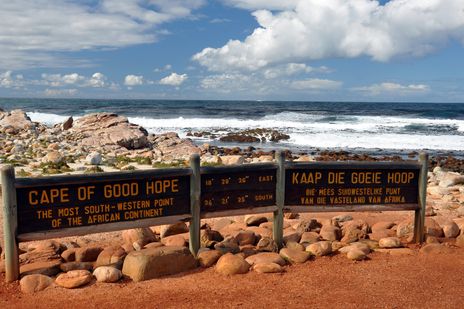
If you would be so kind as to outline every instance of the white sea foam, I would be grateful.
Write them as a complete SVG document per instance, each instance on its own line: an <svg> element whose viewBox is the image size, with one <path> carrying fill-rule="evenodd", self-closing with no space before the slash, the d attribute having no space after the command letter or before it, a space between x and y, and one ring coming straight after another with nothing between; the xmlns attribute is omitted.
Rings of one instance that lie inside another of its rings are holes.
<svg viewBox="0 0 464 309"><path fill-rule="evenodd" d="M70 117L66 116L49 113L33 112L28 112L27 114L31 119L32 121L37 122L43 123L43 124L51 126L57 124L57 123L61 123L65 121Z"/></svg>

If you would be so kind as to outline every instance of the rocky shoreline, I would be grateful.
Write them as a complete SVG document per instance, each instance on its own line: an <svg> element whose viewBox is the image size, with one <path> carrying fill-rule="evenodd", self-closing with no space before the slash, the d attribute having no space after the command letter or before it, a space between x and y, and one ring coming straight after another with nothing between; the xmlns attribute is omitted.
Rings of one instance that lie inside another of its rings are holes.
<svg viewBox="0 0 464 309"><path fill-rule="evenodd" d="M148 133L143 127L130 123L126 117L108 113L89 114L75 120L71 117L64 122L51 127L30 120L26 113L20 110L6 111L0 110L0 164L15 164L17 176L36 176L46 174L83 173L154 168L186 165L190 155L196 153L201 155L202 165L219 165L266 162L272 161L275 151L254 148L245 144L256 140L277 142L289 138L285 134L272 130L257 129L227 134L220 138L244 143L244 147L220 147L207 144L197 145L189 138L181 139L174 131L156 135ZM399 156L375 156L367 154L350 153L346 151L332 151L322 150L309 153L297 152L286 150L287 160L300 161L401 161L405 159ZM464 172L464 160L449 156L435 156L430 158L429 166L431 171L437 165L448 171ZM407 159L417 159L418 152L410 152Z"/></svg>
<svg viewBox="0 0 464 309"><path fill-rule="evenodd" d="M124 278L140 281L183 272L200 267L213 267L217 273L225 275L242 274L251 271L259 273L283 273L290 265L306 263L326 256L343 255L356 262L367 261L372 254L404 255L431 254L448 254L464 247L464 187L463 162L451 157L431 158L428 185L427 208L425 226L426 244L420 248L411 241L414 225L412 217L404 214L393 214L391 219L372 221L372 217L355 214L322 215L289 213L284 216L284 248L279 249L272 239L272 218L270 214L203 220L201 231L201 248L197 257L192 256L187 248L189 239L188 225L183 222L170 225L133 229L124 231L25 243L20 243L21 290L26 293L37 292L51 287L76 288L94 282L116 282ZM251 148L227 148L208 145L197 146L189 139L181 139L176 133L150 134L142 127L129 123L127 118L108 113L86 115L75 121L71 118L51 128L31 121L24 112L18 110L9 112L0 111L0 159L2 164L15 164L17 177L50 174L84 173L180 166L184 166L192 153L200 154L202 165L241 164L273 161L274 152ZM375 157L344 152L321 152L316 154L294 153L286 151L286 159L296 161L320 161L347 160L370 161L386 160L401 161L401 157ZM4 257L0 261L0 272L4 272ZM411 160L419 154L410 153Z"/></svg>

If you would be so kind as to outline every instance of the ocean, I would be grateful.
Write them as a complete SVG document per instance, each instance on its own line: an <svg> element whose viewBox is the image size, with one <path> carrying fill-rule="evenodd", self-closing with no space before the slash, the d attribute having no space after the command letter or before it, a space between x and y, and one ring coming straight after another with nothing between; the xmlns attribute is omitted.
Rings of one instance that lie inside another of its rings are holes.
<svg viewBox="0 0 464 309"><path fill-rule="evenodd" d="M32 120L51 125L61 122L72 116L76 118L85 114L99 112L112 112L128 117L129 121L143 126L151 133L176 132L182 137L186 137L188 132L204 131L221 133L238 131L253 128L265 128L274 129L289 135L290 139L284 142L274 143L269 142L252 144L252 146L267 149L286 148L303 152L318 150L343 150L383 154L406 153L412 151L424 150L438 154L449 154L459 157L464 157L464 104L427 103L327 102L318 102L284 101L280 102L260 101L147 100L101 100L79 99L18 99L0 99L0 108L7 110L19 108L25 110ZM193 138L198 143L208 143L221 146L244 146L237 144L224 143L207 138Z"/></svg>

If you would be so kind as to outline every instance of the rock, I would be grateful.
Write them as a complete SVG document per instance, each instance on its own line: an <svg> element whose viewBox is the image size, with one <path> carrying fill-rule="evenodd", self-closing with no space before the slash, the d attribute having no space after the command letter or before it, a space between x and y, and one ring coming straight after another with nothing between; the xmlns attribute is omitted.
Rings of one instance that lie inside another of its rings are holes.
<svg viewBox="0 0 464 309"><path fill-rule="evenodd" d="M222 253L222 254L231 253L235 254L240 252L240 248L235 238L236 237L228 236L221 242L214 245L214 248Z"/></svg>
<svg viewBox="0 0 464 309"><path fill-rule="evenodd" d="M285 260L282 258L280 254L272 252L262 252L254 255L252 255L246 258L246 261L251 265L266 263L273 263L277 264L281 266L285 266L286 264Z"/></svg>
<svg viewBox="0 0 464 309"><path fill-rule="evenodd" d="M63 131L68 130L71 128L72 128L73 122L74 122L73 117L69 117L66 121L61 124L61 128Z"/></svg>
<svg viewBox="0 0 464 309"><path fill-rule="evenodd" d="M199 253L197 258L201 266L207 268L213 266L218 260L222 255L220 251L216 250L206 250L208 251L203 251Z"/></svg>
<svg viewBox="0 0 464 309"><path fill-rule="evenodd" d="M292 249L286 248L282 248L279 253L284 260L291 264L297 264L306 262L309 259L310 255L308 252Z"/></svg>
<svg viewBox="0 0 464 309"><path fill-rule="evenodd" d="M85 160L87 164L92 165L101 165L102 163L102 157L100 153L95 151L94 151L87 156Z"/></svg>
<svg viewBox="0 0 464 309"><path fill-rule="evenodd" d="M384 248L397 248L402 247L402 245L400 239L397 237L387 237L379 240L379 247Z"/></svg>
<svg viewBox="0 0 464 309"><path fill-rule="evenodd" d="M244 163L245 161L244 157L240 155L230 155L226 156L222 156L220 157L222 164L227 165L240 165Z"/></svg>
<svg viewBox="0 0 464 309"><path fill-rule="evenodd" d="M73 270L66 273L63 273L58 276L55 281L56 284L62 287L70 289L79 287L87 284L91 281L92 277L92 275L89 271L85 270Z"/></svg>
<svg viewBox="0 0 464 309"><path fill-rule="evenodd" d="M249 226L259 226L261 223L268 222L268 220L265 216L259 215L247 215L244 220L246 225Z"/></svg>
<svg viewBox="0 0 464 309"><path fill-rule="evenodd" d="M317 221L316 219L312 219L308 220L300 221L297 225L295 229L296 231L297 232L301 234L305 232L309 232L316 229L319 229L321 226Z"/></svg>
<svg viewBox="0 0 464 309"><path fill-rule="evenodd" d="M394 226L395 226L395 224L394 222L384 221L380 221L382 222L378 222L372 225L371 229L372 233L374 233L378 231L382 231L390 229Z"/></svg>
<svg viewBox="0 0 464 309"><path fill-rule="evenodd" d="M305 246L297 242L291 241L285 243L285 247L291 249L302 251L306 250L305 249Z"/></svg>
<svg viewBox="0 0 464 309"><path fill-rule="evenodd" d="M124 258L125 258L127 254L125 250L121 247L120 246L117 246L113 247L108 247L103 250L98 256L95 265L96 268L102 266L112 266L121 269L123 264Z"/></svg>
<svg viewBox="0 0 464 309"><path fill-rule="evenodd" d="M120 280L122 276L122 272L118 269L110 266L100 266L94 270L93 275L97 280L99 282L113 283L118 281Z"/></svg>
<svg viewBox="0 0 464 309"><path fill-rule="evenodd" d="M200 230L200 246L206 248L213 248L216 243L221 241L224 239L220 233L218 231L207 228L208 229L204 229Z"/></svg>
<svg viewBox="0 0 464 309"><path fill-rule="evenodd" d="M122 233L122 237L125 243L132 245L135 243L142 247L151 242L155 242L156 241L156 237L152 230L149 228L138 228L134 229L124 230Z"/></svg>
<svg viewBox="0 0 464 309"><path fill-rule="evenodd" d="M165 246L160 242L153 242L148 244L147 244L142 248L144 249L153 248L157 248ZM126 251L128 250L124 250L128 253L134 251L133 247L132 250Z"/></svg>
<svg viewBox="0 0 464 309"><path fill-rule="evenodd" d="M261 227L262 225L261 223L260 227L255 226L251 226L247 227L247 231L251 231L255 233L256 238L255 242L261 238L264 237L272 237L273 231L272 233L272 229Z"/></svg>
<svg viewBox="0 0 464 309"><path fill-rule="evenodd" d="M30 118L21 110L11 110L13 111L3 113L3 115L0 119L0 127L7 128L11 128L15 133L22 130L29 129L34 127L34 125Z"/></svg>
<svg viewBox="0 0 464 309"><path fill-rule="evenodd" d="M320 241L321 239L318 233L312 232L305 232L301 235L300 242L302 244L311 244Z"/></svg>
<svg viewBox="0 0 464 309"><path fill-rule="evenodd" d="M22 292L25 293L32 293L44 290L45 289L53 284L53 279L47 276L39 274L31 274L33 275L28 275L23 277L20 281L20 287Z"/></svg>
<svg viewBox="0 0 464 309"><path fill-rule="evenodd" d="M397 225L397 229L396 234L397 232L397 237L402 238L407 237L413 234L414 232L414 223L412 219L408 219L401 222Z"/></svg>
<svg viewBox="0 0 464 309"><path fill-rule="evenodd" d="M315 256L323 256L328 255L332 253L332 249L331 242L329 241L321 241L311 244L307 247L306 246L306 251Z"/></svg>
<svg viewBox="0 0 464 309"><path fill-rule="evenodd" d="M239 232L235 237L239 245L239 246L250 245L254 245L256 240L256 236L254 232L245 230L246 231L239 231Z"/></svg>
<svg viewBox="0 0 464 309"><path fill-rule="evenodd" d="M174 235L181 234L189 232L189 228L185 222L177 222L177 223L169 225L165 225L161 227L160 233L160 237L162 238Z"/></svg>
<svg viewBox="0 0 464 309"><path fill-rule="evenodd" d="M85 247L83 248L76 248L75 251L75 261L80 262L89 262L96 261L99 255L103 250L103 248L99 247Z"/></svg>
<svg viewBox="0 0 464 309"><path fill-rule="evenodd" d="M368 234L369 239L372 240L377 241L377 243L380 239L390 237L396 236L396 232L392 230L387 229L383 230L376 229L376 231L372 233Z"/></svg>
<svg viewBox="0 0 464 309"><path fill-rule="evenodd" d="M254 246L252 245L247 245L243 246L240 246L240 254L245 258L249 257L249 256L257 254L258 252Z"/></svg>
<svg viewBox="0 0 464 309"><path fill-rule="evenodd" d="M322 239L331 241L340 240L341 231L339 227L328 225L323 225L320 232L320 235Z"/></svg>
<svg viewBox="0 0 464 309"><path fill-rule="evenodd" d="M458 236L460 232L459 226L453 221L451 220L447 220L442 226L443 232L445 237L450 238L454 238Z"/></svg>
<svg viewBox="0 0 464 309"><path fill-rule="evenodd" d="M354 218L350 215L346 214L341 214L343 215L339 215L332 218L331 221L336 222L343 222L352 221L353 219Z"/></svg>
<svg viewBox="0 0 464 309"><path fill-rule="evenodd" d="M59 273L60 271L60 264L62 264L58 261L51 261L47 262L36 262L28 264L22 265L20 267L20 274L23 276L34 274L40 274L48 276L53 276Z"/></svg>
<svg viewBox="0 0 464 309"><path fill-rule="evenodd" d="M342 253L347 254L349 251L354 250L358 250L362 251L365 255L369 254L371 252L371 248L366 244L361 242L355 242L353 243L350 244L350 245L339 249L339 252Z"/></svg>
<svg viewBox="0 0 464 309"><path fill-rule="evenodd" d="M425 234L426 234L437 237L443 237L443 230L440 226L436 221L429 217L426 217L425 220Z"/></svg>
<svg viewBox="0 0 464 309"><path fill-rule="evenodd" d="M168 236L161 239L161 243L166 246L183 247L187 245L187 243L185 239L182 235L177 234L177 235Z"/></svg>
<svg viewBox="0 0 464 309"><path fill-rule="evenodd" d="M439 182L439 186L443 188L446 188L460 184L464 184L464 175L460 175L459 173L451 172L446 172L441 178Z"/></svg>
<svg viewBox="0 0 464 309"><path fill-rule="evenodd" d="M168 132L163 134L155 135L149 135L149 140L153 147L153 148L157 150L162 154L164 158L168 158L172 160L183 160L187 159L192 153L201 154L201 149L194 144L191 139L182 139L174 132Z"/></svg>
<svg viewBox="0 0 464 309"><path fill-rule="evenodd" d="M249 265L242 256L238 255L234 255L230 253L227 253L219 258L216 265L216 271L221 274L226 275L243 274L248 272L250 267L250 263Z"/></svg>
<svg viewBox="0 0 464 309"><path fill-rule="evenodd" d="M82 146L87 146L99 148L109 145L117 145L129 149L138 149L148 147L147 131L138 125L130 124L126 117L120 116L110 113L97 113L83 116L75 121L72 128L69 131L82 138L80 142Z"/></svg>
<svg viewBox="0 0 464 309"><path fill-rule="evenodd" d="M367 256L362 250L355 248L353 248L347 252L347 258L351 260L359 261L363 260L367 258Z"/></svg>
<svg viewBox="0 0 464 309"><path fill-rule="evenodd" d="M43 162L46 163L50 163L58 165L58 164L63 163L65 159L61 153L57 151L49 151L43 159Z"/></svg>
<svg viewBox="0 0 464 309"><path fill-rule="evenodd" d="M367 236L365 232L365 231L356 228L354 229L350 229L346 231L340 241L346 243L350 243L355 242L366 237Z"/></svg>
<svg viewBox="0 0 464 309"><path fill-rule="evenodd" d="M278 252L278 247L275 241L271 238L267 237L264 237L259 240L257 246L256 244L256 249L261 252Z"/></svg>
<svg viewBox="0 0 464 309"><path fill-rule="evenodd" d="M64 251L61 255L62 259L66 262L71 262L75 261L75 254L76 248L72 248Z"/></svg>
<svg viewBox="0 0 464 309"><path fill-rule="evenodd" d="M252 269L258 273L279 273L283 272L283 269L281 265L274 263L260 263L253 265Z"/></svg>
<svg viewBox="0 0 464 309"><path fill-rule="evenodd" d="M453 252L453 250L452 249L441 244L426 244L426 245L422 247L419 251L420 253L425 254L448 254Z"/></svg>
<svg viewBox="0 0 464 309"><path fill-rule="evenodd" d="M294 160L294 162L312 162L317 161L314 158L314 157L307 155L303 155Z"/></svg>
<svg viewBox="0 0 464 309"><path fill-rule="evenodd" d="M360 238L364 238L370 231L370 228L368 224L364 220L358 219L357 220L353 220L340 223L342 224L342 234L343 236L349 233L353 230L358 230L362 231L364 236Z"/></svg>
<svg viewBox="0 0 464 309"><path fill-rule="evenodd" d="M62 263L60 266L61 271L66 272L72 271L75 270L83 270L92 271L94 266L93 262L68 262L66 263Z"/></svg>
<svg viewBox="0 0 464 309"><path fill-rule="evenodd" d="M123 274L128 276L135 282L151 279L165 275L175 274L195 268L197 266L197 262L188 249L184 247L161 247L155 248L143 249L139 251L134 251L128 254L124 261L122 272Z"/></svg>

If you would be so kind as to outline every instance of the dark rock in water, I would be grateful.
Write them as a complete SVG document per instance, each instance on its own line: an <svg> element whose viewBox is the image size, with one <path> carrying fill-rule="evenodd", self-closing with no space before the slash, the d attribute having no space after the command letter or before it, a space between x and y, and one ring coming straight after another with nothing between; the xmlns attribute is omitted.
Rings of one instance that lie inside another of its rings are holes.
<svg viewBox="0 0 464 309"><path fill-rule="evenodd" d="M220 137L220 141L225 142L230 142L249 143L255 143L260 142L260 139L249 135L243 134L239 134L229 133L228 135Z"/></svg>

